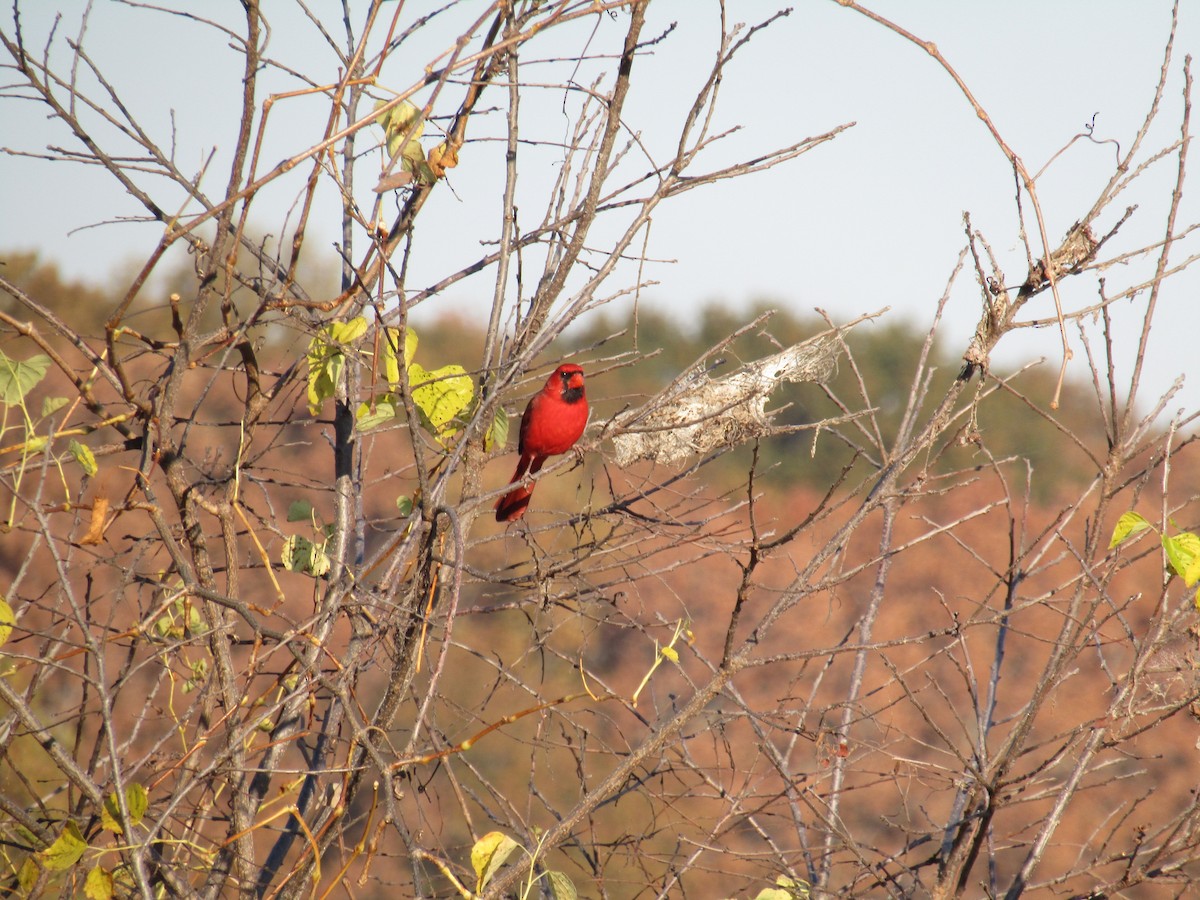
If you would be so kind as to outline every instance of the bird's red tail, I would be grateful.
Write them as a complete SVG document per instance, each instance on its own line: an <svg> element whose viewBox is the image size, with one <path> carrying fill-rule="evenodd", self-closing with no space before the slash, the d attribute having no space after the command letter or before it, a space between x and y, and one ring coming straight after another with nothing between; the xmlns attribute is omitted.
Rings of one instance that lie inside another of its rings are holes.
<svg viewBox="0 0 1200 900"><path fill-rule="evenodd" d="M509 522L521 518L527 509L532 495L532 487L519 486L496 501L496 521L501 522ZM526 455L522 455L512 478L510 484L518 482L531 470L531 463L537 462L532 468L533 473L541 467L541 460L535 461Z"/></svg>
<svg viewBox="0 0 1200 900"><path fill-rule="evenodd" d="M528 508L532 495L532 490L524 486L520 486L502 497L496 505L496 521L501 522L509 522L521 518Z"/></svg>

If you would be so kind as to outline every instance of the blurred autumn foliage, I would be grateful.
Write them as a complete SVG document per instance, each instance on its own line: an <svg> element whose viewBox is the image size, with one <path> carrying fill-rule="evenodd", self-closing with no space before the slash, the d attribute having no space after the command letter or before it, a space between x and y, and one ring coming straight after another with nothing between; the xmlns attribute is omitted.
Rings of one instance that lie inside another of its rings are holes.
<svg viewBox="0 0 1200 900"><path fill-rule="evenodd" d="M987 727L993 741L1015 740L1022 706L1045 685L1045 667L1066 615L1063 588L1080 577L1076 558L1062 552L1023 563L1014 554L1054 536L1075 547L1106 522L1071 516L1063 498L1090 491L1089 453L1104 454L1103 435L1072 382L1058 418L1038 411L1054 379L1036 370L1019 375L978 417L987 448L952 441L924 476L929 487L893 525L892 544L907 549L892 562L870 645L879 663L856 675L853 637L877 587L875 571L863 565L813 595L802 616L759 647L775 664L750 668L693 723L684 757L661 756L589 819L585 870L566 869L576 883L594 878L604 895L635 896L638 884L661 883L685 843L717 841L722 890L774 881L780 864L761 847L785 844L798 823L779 798L811 807L844 761L840 826L857 849L834 866L830 881L857 892L864 860L902 833L915 856L934 856L966 767L987 764L964 758L958 733ZM594 520L529 536L522 551L489 528L462 585L454 644L466 649L439 696L458 717L442 721L436 746L449 747L537 703L529 685L592 685L563 702L564 722L528 715L509 721L461 758L466 768L437 788L451 761L430 762L404 778L400 804L437 833L448 854L464 857L478 833L423 800L447 789L516 798L534 791L540 806L559 807L608 770L602 760L629 753L631 738L686 698L700 676L689 659L719 660L733 597L722 585L743 568L751 538L740 515L726 515L709 537L641 535ZM1087 636L1027 744L1050 751L1019 758L994 799L990 827L1014 840L1053 811L1055 791L1094 720L1112 725L1121 751L1089 781L1046 864L1068 872L1101 823L1110 842L1145 835L1154 821L1173 821L1195 799L1190 761L1197 728L1194 615L1176 616L1142 676L1159 702L1110 722L1109 693L1131 668L1154 620L1152 593L1160 572L1155 553L1140 552L1108 582L1102 601L1079 624ZM737 316L713 303L683 326L668 308L641 308L633 328L610 314L571 334L562 351L623 359L641 353L637 364L611 366L588 383L599 422L651 396L714 343L766 309L765 303ZM753 521L760 535L820 507L829 485L869 465L832 434L797 433L714 456L688 482L688 495L746 499L745 471L754 467ZM881 431L894 434L924 338L911 326L893 323L859 330L849 338L856 370L842 366L829 384L789 386L776 398L781 423L802 426L834 415L860 379L877 406ZM258 465L280 456L275 519L253 522L265 555L243 562L243 579L264 599L285 585L272 611L302 620L311 601L286 571L265 577L285 535L305 526L283 520L286 503L309 502L319 524L334 516L329 490L286 475L321 469L326 448L303 438L304 396L295 391L276 446ZM120 436L93 433L102 474L91 480L66 466L68 486L54 515L73 519L74 538L95 561L141 554L143 573L171 564L144 539L123 470ZM145 671L124 675L151 698L150 706L113 709L110 720L129 756L164 774L187 758L146 733L147 716L185 720L209 674L205 652L181 651L170 664L171 700ZM206 628L187 606L162 602L148 620L119 600L123 590L98 564L87 576L86 614L120 643L140 621L183 648ZM415 490L410 463L384 438L367 460L363 493L369 547L383 547L400 521L395 503ZM53 315L68 317L85 296L95 322L118 301L112 287L64 283L52 262L9 255L15 285L38 296ZM538 497L554 507L599 507L651 473L613 470L601 446L579 473L547 480ZM239 452L231 433L241 398L233 385L207 391L193 421L214 476ZM785 553L761 554L756 591L781 596L813 550L836 537L847 513L833 513ZM776 311L765 325L727 346L718 372L826 327L819 318ZM0 565L9 578L21 572L23 597L43 596L61 575L23 528L0 542ZM485 336L459 317L423 326L420 351L434 362L478 352ZM56 777L36 741L17 732L7 745L6 796ZM34 659L36 635L53 628L55 614L32 602L7 650ZM296 341L267 332L260 335L266 372L286 369ZM1200 495L1191 442L1174 461L1173 492ZM41 698L39 709L52 720L87 702L86 693ZM852 538L868 557L884 523L874 516ZM571 554L588 565L539 573L537 560ZM114 512L96 540L81 539L101 503ZM70 388L52 375L28 400L31 406ZM682 651L682 661L646 674L662 645ZM1153 508L1163 500L1153 479L1138 486L1140 506ZM379 849L371 871L386 881L403 878ZM367 674L356 688L362 697L386 690L378 674ZM253 691L261 704L282 682L259 679ZM493 488L502 486L509 460L488 468ZM858 679L861 703L847 709L840 700ZM934 360L943 381L955 378L954 359ZM18 357L24 342L13 333L0 350ZM982 697L988 663L1004 674ZM479 810L503 820L493 801L477 795ZM368 817L375 800L357 802L347 814ZM19 682L35 673L20 662L8 674ZM635 697L634 705L597 702L603 696ZM195 290L179 272L171 290ZM1007 614L1020 615L1020 627L1004 628ZM210 722L221 705L194 713ZM744 814L730 816L730 791ZM854 731L838 730L847 711ZM145 316L169 316L162 303Z"/></svg>

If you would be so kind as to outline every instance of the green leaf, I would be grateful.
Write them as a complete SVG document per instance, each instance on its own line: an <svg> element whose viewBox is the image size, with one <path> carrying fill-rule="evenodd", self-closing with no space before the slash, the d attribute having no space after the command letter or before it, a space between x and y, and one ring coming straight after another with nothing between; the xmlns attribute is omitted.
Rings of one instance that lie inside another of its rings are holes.
<svg viewBox="0 0 1200 900"><path fill-rule="evenodd" d="M7 642L16 623L14 612L11 607L3 597L0 597L0 646L2 646Z"/></svg>
<svg viewBox="0 0 1200 900"><path fill-rule="evenodd" d="M1109 549L1114 548L1136 534L1152 527L1150 523L1143 517L1135 512L1130 511L1123 514L1118 521L1109 544Z"/></svg>
<svg viewBox="0 0 1200 900"><path fill-rule="evenodd" d="M299 535L291 535L284 544L281 556L283 566L290 571L303 573L318 577L325 575L330 569L331 563L322 546L318 545Z"/></svg>
<svg viewBox="0 0 1200 900"><path fill-rule="evenodd" d="M395 405L392 401L384 399L377 399L374 410L366 403L360 404L356 414L356 424L360 431L368 431L385 423L393 421L397 416L397 410Z"/></svg>
<svg viewBox="0 0 1200 900"><path fill-rule="evenodd" d="M65 406L70 402L68 397L47 397L43 399L41 410L41 417L44 418L52 414Z"/></svg>
<svg viewBox="0 0 1200 900"><path fill-rule="evenodd" d="M577 900L578 894L573 882L565 873L555 870L548 870L546 875L553 897L557 900Z"/></svg>
<svg viewBox="0 0 1200 900"><path fill-rule="evenodd" d="M134 826L140 824L148 807L148 796L145 788L138 783L132 783L126 786L125 793L126 806L129 816L130 824ZM102 828L117 834L124 834L120 821L119 802L116 792L110 794L101 811L101 824Z"/></svg>
<svg viewBox="0 0 1200 900"><path fill-rule="evenodd" d="M208 664L206 659L200 659L189 662L189 667L191 672L191 676L185 683L183 689L184 693L189 693L193 691L198 687L203 685L207 679L208 671Z"/></svg>
<svg viewBox="0 0 1200 900"><path fill-rule="evenodd" d="M84 886L84 896L90 900L111 900L114 896L114 884L112 874L97 864L88 874Z"/></svg>
<svg viewBox="0 0 1200 900"><path fill-rule="evenodd" d="M186 631L194 635L200 635L206 633L208 629L205 621L197 605L190 596L181 596L174 601L174 606L177 614L183 620Z"/></svg>
<svg viewBox="0 0 1200 900"><path fill-rule="evenodd" d="M97 474L98 468L95 458L91 450L84 444L72 439L69 443L68 447L69 451L75 460L89 477Z"/></svg>
<svg viewBox="0 0 1200 900"><path fill-rule="evenodd" d="M484 442L484 450L503 449L506 445L509 432L509 421L507 413L501 408L497 407L491 426L485 435Z"/></svg>
<svg viewBox="0 0 1200 900"><path fill-rule="evenodd" d="M400 495L395 502L400 515L406 517L411 514L413 507L412 498L406 495Z"/></svg>
<svg viewBox="0 0 1200 900"><path fill-rule="evenodd" d="M287 522L306 521L311 521L313 510L312 504L306 501L293 501L289 506L287 514Z"/></svg>
<svg viewBox="0 0 1200 900"><path fill-rule="evenodd" d="M450 423L469 407L474 397L474 384L461 365L453 364L428 372L415 363L408 367L413 400L422 414L430 431L440 440L453 434L457 429L449 427Z"/></svg>
<svg viewBox="0 0 1200 900"><path fill-rule="evenodd" d="M9 405L20 404L26 395L44 378L51 362L48 356L39 354L22 361L15 360L0 351L0 402Z"/></svg>
<svg viewBox="0 0 1200 900"><path fill-rule="evenodd" d="M1163 538L1163 543L1169 562L1176 573L1183 579L1185 584L1190 588L1200 581L1200 536L1189 532L1183 532L1175 536Z"/></svg>
<svg viewBox="0 0 1200 900"><path fill-rule="evenodd" d="M428 164L426 160L422 159L418 163L414 165L414 172L421 184L430 185L436 183L437 179L436 175Z"/></svg>
<svg viewBox="0 0 1200 900"><path fill-rule="evenodd" d="M68 821L60 835L51 846L41 851L37 855L44 866L51 871L64 871L72 867L80 858L88 846L81 833L74 821Z"/></svg>
<svg viewBox="0 0 1200 900"><path fill-rule="evenodd" d="M471 849L471 860L473 868L477 875L477 893L481 892L497 871L504 863L514 850L519 849L520 845L502 832L494 831L484 835Z"/></svg>

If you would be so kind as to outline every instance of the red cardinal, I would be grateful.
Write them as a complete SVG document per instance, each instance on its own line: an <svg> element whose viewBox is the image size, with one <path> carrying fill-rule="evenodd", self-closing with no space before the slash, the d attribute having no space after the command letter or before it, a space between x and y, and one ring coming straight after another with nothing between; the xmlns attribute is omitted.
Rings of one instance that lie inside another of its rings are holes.
<svg viewBox="0 0 1200 900"><path fill-rule="evenodd" d="M576 364L564 364L559 366L549 378L541 392L531 398L522 416L518 443L519 461L510 484L518 483L526 474L537 473L548 457L567 452L581 436L587 423L589 411L585 394L583 370ZM496 521L501 522L514 521L524 515L532 496L532 486L517 486L496 503Z"/></svg>

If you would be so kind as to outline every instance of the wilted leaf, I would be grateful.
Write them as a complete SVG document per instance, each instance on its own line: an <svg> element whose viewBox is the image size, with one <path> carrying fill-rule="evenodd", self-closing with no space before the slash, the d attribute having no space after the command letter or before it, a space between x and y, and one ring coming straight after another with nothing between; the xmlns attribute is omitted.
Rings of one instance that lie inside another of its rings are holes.
<svg viewBox="0 0 1200 900"><path fill-rule="evenodd" d="M498 830L485 835L472 847L471 860L473 868L477 875L477 885L476 892L481 892L497 871L512 853L521 846L512 839Z"/></svg>
<svg viewBox="0 0 1200 900"><path fill-rule="evenodd" d="M306 521L310 521L313 513L313 508L312 504L306 501L293 501L289 506L287 514L287 522Z"/></svg>
<svg viewBox="0 0 1200 900"><path fill-rule="evenodd" d="M22 361L15 360L0 351L0 402L10 405L18 404L44 377L51 361L48 356L39 354Z"/></svg>
<svg viewBox="0 0 1200 900"><path fill-rule="evenodd" d="M458 166L458 152L456 147L444 141L429 151L428 158L428 164L434 176L440 178L444 176L446 169Z"/></svg>
<svg viewBox="0 0 1200 900"><path fill-rule="evenodd" d="M1183 580L1188 587L1194 586L1200 578L1200 536L1189 532L1184 532L1174 536L1163 538L1163 544L1169 561L1173 569Z"/></svg>
<svg viewBox="0 0 1200 900"><path fill-rule="evenodd" d="M52 414L65 406L70 402L68 397L47 397L43 399L41 410L41 417L44 418Z"/></svg>
<svg viewBox="0 0 1200 900"><path fill-rule="evenodd" d="M139 784L131 783L125 789L125 799L131 825L137 826L142 820L148 807L148 796L145 788ZM103 829L119 834L123 834L120 819L119 804L116 792L110 794L101 811L101 824Z"/></svg>
<svg viewBox="0 0 1200 900"><path fill-rule="evenodd" d="M63 831L51 846L39 852L38 856L45 867L51 871L64 871L74 865L80 858L88 846L81 833L74 821L67 821Z"/></svg>
<svg viewBox="0 0 1200 900"><path fill-rule="evenodd" d="M88 530L79 540L79 544L86 546L100 544L103 540L105 525L110 506L109 498L98 493L93 501Z"/></svg>
<svg viewBox="0 0 1200 900"><path fill-rule="evenodd" d="M1135 512L1130 511L1123 514L1118 521L1109 544L1109 549L1116 547L1132 536L1152 527L1150 523L1143 517Z"/></svg>
<svg viewBox="0 0 1200 900"><path fill-rule="evenodd" d="M377 194L392 190L397 190L413 182L414 176L412 172L404 170L390 173L381 177L372 189L373 192Z"/></svg>
<svg viewBox="0 0 1200 900"><path fill-rule="evenodd" d="M7 642L16 623L14 612L11 607L4 598L0 597L0 646L2 646Z"/></svg>
<svg viewBox="0 0 1200 900"><path fill-rule="evenodd" d="M69 451L75 460L89 477L97 474L98 468L94 455L90 449L84 444L72 439L69 443L68 447Z"/></svg>
<svg viewBox="0 0 1200 900"><path fill-rule="evenodd" d="M90 900L111 900L114 896L114 887L112 875L98 864L89 872L84 884L84 896Z"/></svg>

